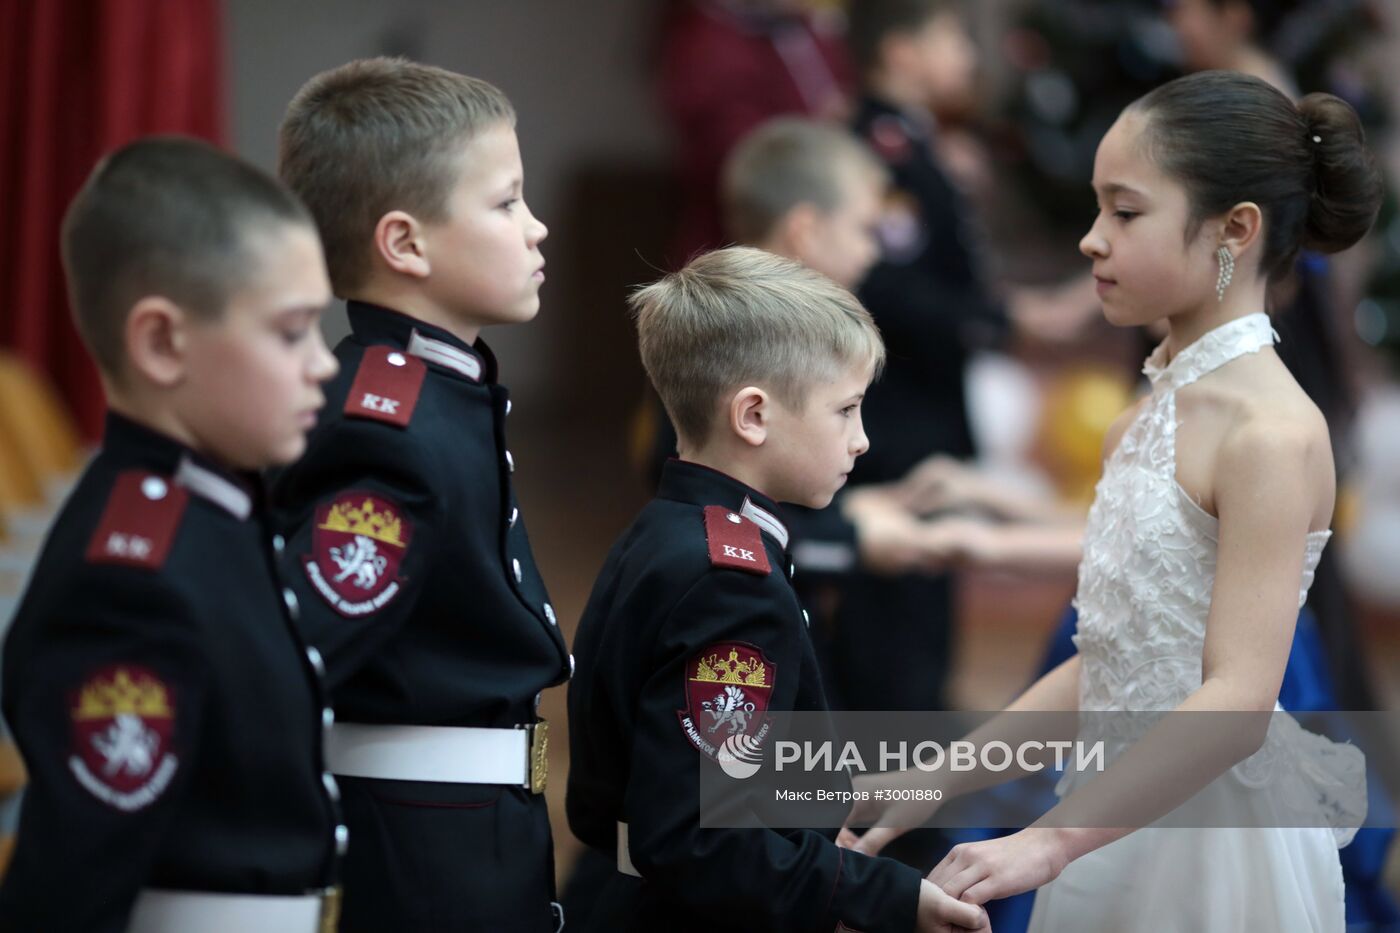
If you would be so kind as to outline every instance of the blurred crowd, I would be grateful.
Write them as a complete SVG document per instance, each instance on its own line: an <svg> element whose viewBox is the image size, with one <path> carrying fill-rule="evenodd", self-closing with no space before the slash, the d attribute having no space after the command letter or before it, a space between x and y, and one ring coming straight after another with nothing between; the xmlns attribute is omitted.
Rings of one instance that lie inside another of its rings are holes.
<svg viewBox="0 0 1400 933"><path fill-rule="evenodd" d="M1124 106L1165 81L1190 72L1227 68L1260 77L1294 99L1316 91L1338 95L1359 112L1392 185L1372 236L1335 258L1305 252L1269 298L1281 357L1328 420L1339 475L1334 544L1325 553L1300 618L1281 700L1288 709L1384 709L1400 689L1375 658L1400 659L1400 641L1379 636L1400 608L1400 356L1400 219L1393 184L1400 157L1392 116L1400 101L1400 0L888 0L665 0L651 57L657 101L671 135L679 208L662 260L675 269L703 250L739 242L790 257L855 291L874 316L889 349L885 369L862 403L871 450L858 461L849 486L827 510L791 510L797 588L811 620L830 705L849 710L939 710L967 704L955 686L961 616L958 586L972 572L1007 596L1039 580L1073 581L1108 427L1145 387L1141 361L1163 335L1113 328L1103 320L1079 243L1098 211L1090 184L1097 145ZM48 522L82 460L81 437L100 404L74 418L36 372L6 350L0 355L0 619L8 619ZM11 232L14 275L33 314L0 324L0 343L57 359L77 347L33 294L61 291L55 252L44 269L23 248L52 250L57 231ZM1392 929L1400 914L1382 880L1394 832L1367 828L1343 854L1349 917L1359 929ZM634 416L636 473L653 482L677 440L654 396ZM1061 602L1046 613L1041 668L1048 671L1073 651L1075 611ZM590 889L616 866L583 858L574 869L566 900L572 918L587 917ZM911 833L887 854L931 866L957 837ZM0 800L22 786L25 774L12 745L0 742ZM0 180L60 199L12 154ZM131 133L173 129L218 138L220 131L175 114ZM27 149L32 162L88 171L88 151L74 144L62 159ZM996 930L1023 929L1030 898L996 907ZM209 116L183 73L150 77L159 88L184 87L189 111ZM45 374L70 389L76 377L54 364ZM172 70L199 56L164 56Z"/></svg>
<svg viewBox="0 0 1400 933"><path fill-rule="evenodd" d="M959 622L953 581L963 568L992 572L1008 586L1046 574L1074 578L1085 513L1100 473L1104 432L1144 386L1140 363L1162 334L1117 331L1103 322L1078 244L1097 211L1089 184L1097 144L1124 106L1161 82L1197 70L1233 69L1261 78L1295 100L1311 92L1335 93L1356 108L1382 161L1395 166L1390 116L1399 68L1392 52L1394 10L1358 0L1279 2L1235 0L1055 0L992 5L920 2L871 4L828 0L677 0L664 18L657 71L660 99L674 135L683 205L667 261L677 266L700 250L738 241L787 255L856 290L884 332L890 360L862 407L871 449L858 463L849 488L824 512L793 511L799 591L812 612L828 698L837 709L948 709ZM1338 544L1324 557L1299 625L1284 691L1297 704L1368 710L1384 705L1367 664L1369 629L1400 606L1394 568L1400 560L1400 396L1400 227L1392 194L1369 241L1336 259L1305 252L1269 298L1282 358L1328 420L1339 472ZM1348 852L1348 896L1356 922L1390 922L1400 917L1377 883L1391 834L1377 830ZM676 441L654 399L642 415L651 439L639 468L654 477ZM1073 652L1074 610L1066 607L1046 647L1044 670ZM899 855L917 864L947 840L913 838ZM996 928L1016 928L1017 907L1005 907Z"/></svg>

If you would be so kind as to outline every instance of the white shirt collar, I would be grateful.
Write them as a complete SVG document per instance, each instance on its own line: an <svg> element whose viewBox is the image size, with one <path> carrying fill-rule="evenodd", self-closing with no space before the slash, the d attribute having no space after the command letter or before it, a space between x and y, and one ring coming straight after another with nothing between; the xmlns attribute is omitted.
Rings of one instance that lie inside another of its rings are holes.
<svg viewBox="0 0 1400 933"><path fill-rule="evenodd" d="M217 504L240 520L246 520L252 512L252 500L248 492L238 485L215 472L197 464L187 456L182 456L174 478L176 483L194 493Z"/></svg>

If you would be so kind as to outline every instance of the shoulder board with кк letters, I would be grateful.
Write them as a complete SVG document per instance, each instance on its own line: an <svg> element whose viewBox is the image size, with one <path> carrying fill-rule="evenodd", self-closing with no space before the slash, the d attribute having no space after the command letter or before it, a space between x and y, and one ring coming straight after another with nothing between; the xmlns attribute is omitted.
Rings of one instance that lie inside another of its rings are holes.
<svg viewBox="0 0 1400 933"><path fill-rule="evenodd" d="M713 566L740 570L760 575L768 575L771 569L759 526L737 512L721 506L707 506L704 510L704 520L710 559Z"/></svg>
<svg viewBox="0 0 1400 933"><path fill-rule="evenodd" d="M87 549L86 560L90 563L106 563L157 569L164 564L188 501L188 493L170 479L142 469L132 469L119 474L110 494L105 509Z"/></svg>
<svg viewBox="0 0 1400 933"><path fill-rule="evenodd" d="M417 402L427 366L416 357L387 346L374 346L366 348L345 402L344 413L348 416L376 420L402 427L409 425Z"/></svg>

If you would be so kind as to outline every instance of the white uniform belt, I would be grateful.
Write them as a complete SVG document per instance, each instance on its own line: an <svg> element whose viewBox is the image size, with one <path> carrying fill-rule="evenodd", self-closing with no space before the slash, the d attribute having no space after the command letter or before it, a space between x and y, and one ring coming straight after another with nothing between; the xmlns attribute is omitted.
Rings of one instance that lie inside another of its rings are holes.
<svg viewBox="0 0 1400 933"><path fill-rule="evenodd" d="M642 876L631 860L628 838L628 825L620 820L617 824L617 868L619 872L634 877L641 878Z"/></svg>
<svg viewBox="0 0 1400 933"><path fill-rule="evenodd" d="M326 734L326 758L328 767L335 775L379 779L471 784L491 784L530 787L531 731L525 728L502 728L376 725L337 722Z"/></svg>
<svg viewBox="0 0 1400 933"><path fill-rule="evenodd" d="M291 896L251 895L158 889L145 889L139 893L126 933L187 933L197 930L201 933L317 933L322 929L323 896L318 895Z"/></svg>

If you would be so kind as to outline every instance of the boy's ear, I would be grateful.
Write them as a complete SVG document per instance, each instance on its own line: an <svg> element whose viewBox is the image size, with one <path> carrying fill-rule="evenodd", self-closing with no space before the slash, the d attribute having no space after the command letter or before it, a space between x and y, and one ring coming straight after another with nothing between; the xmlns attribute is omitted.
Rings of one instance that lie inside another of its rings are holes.
<svg viewBox="0 0 1400 933"><path fill-rule="evenodd" d="M801 202L789 209L779 220L778 226L785 249L776 252L805 265L812 251L812 243L821 213L816 205L809 202Z"/></svg>
<svg viewBox="0 0 1400 933"><path fill-rule="evenodd" d="M418 278L426 277L430 271L421 223L411 215L403 211L394 210L383 215L376 225L373 240L375 251L381 260L394 272Z"/></svg>
<svg viewBox="0 0 1400 933"><path fill-rule="evenodd" d="M771 410L769 397L765 391L755 386L746 386L734 394L730 401L728 413L730 429L744 442L755 447L761 446L766 440L771 418Z"/></svg>
<svg viewBox="0 0 1400 933"><path fill-rule="evenodd" d="M183 381L187 373L188 330L192 322L184 310L165 297L153 295L140 298L128 313L124 329L125 358L132 373L163 388L174 388Z"/></svg>

